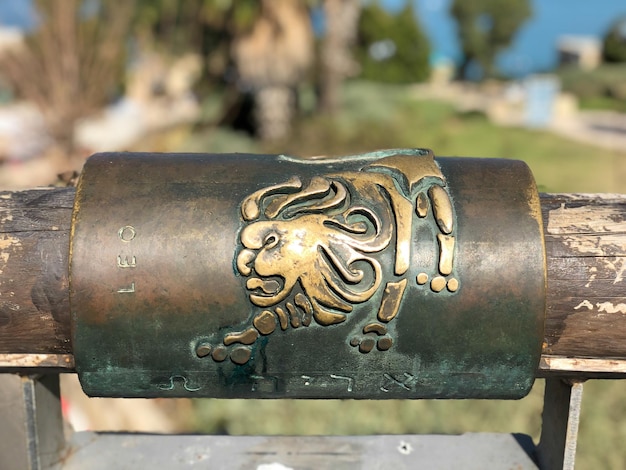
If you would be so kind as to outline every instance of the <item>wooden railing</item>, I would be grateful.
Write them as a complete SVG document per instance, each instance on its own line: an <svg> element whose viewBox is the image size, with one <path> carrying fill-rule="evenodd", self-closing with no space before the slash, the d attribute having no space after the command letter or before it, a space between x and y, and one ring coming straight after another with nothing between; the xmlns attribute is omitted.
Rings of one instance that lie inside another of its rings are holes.
<svg viewBox="0 0 626 470"><path fill-rule="evenodd" d="M605 194L541 194L547 257L548 282L545 338L538 376L573 376L581 378L598 376L626 376L626 237L626 196ZM73 187L0 193L0 367L4 369L29 368L72 371L74 367L70 337L68 274L69 233L74 192Z"/></svg>
<svg viewBox="0 0 626 470"><path fill-rule="evenodd" d="M63 441L57 373L74 371L69 315L68 256L74 188L50 188L0 193L0 372L0 408L3 414L4 431L0 433L0 468L115 468L121 462L142 461L136 469L158 464L169 468L184 468L206 458L210 468L255 468L265 461L287 466L309 465L318 468L334 468L341 461L349 468L366 468L377 461L389 468L427 468L430 463L454 465L462 451L467 462L475 458L489 459L491 469L517 462L523 468L573 468L582 382L590 378L626 378L626 195L594 194L541 194L541 201L547 257L547 309L542 356L536 375L547 379L542 438L537 449L528 450L528 445L512 435L418 436L308 438L304 452L300 438L176 436L172 437L152 436L79 433L67 444Z"/></svg>

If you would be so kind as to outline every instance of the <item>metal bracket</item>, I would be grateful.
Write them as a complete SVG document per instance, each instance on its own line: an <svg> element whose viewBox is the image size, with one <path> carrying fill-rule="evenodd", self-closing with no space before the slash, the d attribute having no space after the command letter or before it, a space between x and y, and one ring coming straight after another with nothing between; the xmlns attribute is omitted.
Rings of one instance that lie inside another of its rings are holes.
<svg viewBox="0 0 626 470"><path fill-rule="evenodd" d="M271 445L279 449L292 446L296 439L301 442L301 437L285 437L163 436L154 435L93 433L87 432L75 433L67 444L64 439L64 428L61 412L58 375L24 377L12 374L0 374L0 420L3 424L0 428L0 468L8 470L18 469L39 470L85 468L110 468L142 458L146 459L169 456L176 465L170 468L186 468L193 461L183 457L197 453L199 449L213 449L211 455L222 463L243 461L260 445ZM331 450L340 445L343 450L349 442L354 448L350 456L357 469L360 463L371 462L375 456L394 461L396 468L429 468L429 463L441 462L447 454L445 448L464 446L475 463L488 458L490 468L509 468L510 461L525 462L520 468L537 468L549 470L574 470L574 465L583 386L582 382L568 382L561 379L546 379L542 431L539 444L534 450L529 437L503 434L467 434L460 436L374 436L351 437L346 436L307 438L320 453L307 451L308 459L314 458L316 463L332 464ZM402 452L401 456L393 453L389 443L400 439L414 444L406 449L436 449L437 452ZM367 455L361 450L373 446L380 449L380 454ZM538 468L533 464L530 455L536 457ZM227 453L219 453L219 449L228 449ZM134 450L130 452L129 441ZM273 454L274 460L280 454Z"/></svg>
<svg viewBox="0 0 626 470"><path fill-rule="evenodd" d="M542 431L537 451L539 459L540 468L548 470L574 470L576 449L583 388L583 382L576 382L566 381L562 379L555 378L546 380L542 418Z"/></svg>
<svg viewBox="0 0 626 470"><path fill-rule="evenodd" d="M0 374L0 455L0 468L7 470L49 470L58 468L59 463L65 444L60 400L59 375L48 375L39 377L10 374Z"/></svg>

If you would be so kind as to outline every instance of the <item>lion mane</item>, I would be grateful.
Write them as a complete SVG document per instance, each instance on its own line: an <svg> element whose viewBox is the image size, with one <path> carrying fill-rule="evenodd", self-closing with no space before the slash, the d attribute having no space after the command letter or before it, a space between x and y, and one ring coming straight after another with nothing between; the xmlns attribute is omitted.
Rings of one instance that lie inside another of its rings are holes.
<svg viewBox="0 0 626 470"><path fill-rule="evenodd" d="M260 190L246 198L242 205L242 215L247 224L240 233L241 249L236 258L236 265L240 274L248 278L246 284L251 302L258 307L274 308L283 326L289 313L292 324L300 309L301 323L308 325L312 317L319 324L324 326L343 322L355 303L361 303L369 300L381 285L381 263L372 255L388 247L394 236L393 215L383 175L354 174L346 173L324 177L314 176L305 185L298 176L282 184ZM286 300L285 308L278 305Z"/></svg>

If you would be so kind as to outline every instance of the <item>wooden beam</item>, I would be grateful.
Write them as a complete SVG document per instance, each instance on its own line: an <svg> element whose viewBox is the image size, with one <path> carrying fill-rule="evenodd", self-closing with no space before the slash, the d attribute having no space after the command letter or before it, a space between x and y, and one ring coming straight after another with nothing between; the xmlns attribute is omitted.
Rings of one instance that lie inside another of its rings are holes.
<svg viewBox="0 0 626 470"><path fill-rule="evenodd" d="M626 375L626 195L596 194L541 194L547 255L548 283L545 338L539 374L590 376L596 374ZM0 369L44 368L72 370L68 289L68 248L74 188L48 188L15 192L0 192Z"/></svg>
<svg viewBox="0 0 626 470"><path fill-rule="evenodd" d="M71 188L51 188L14 192L0 192L0 353L37 354L56 354L71 353L68 278L68 259L71 216L75 190Z"/></svg>
<svg viewBox="0 0 626 470"><path fill-rule="evenodd" d="M544 194L541 199L546 243L548 276L547 317L545 335L544 354L574 358L597 358L626 359L626 195L596 194Z"/></svg>

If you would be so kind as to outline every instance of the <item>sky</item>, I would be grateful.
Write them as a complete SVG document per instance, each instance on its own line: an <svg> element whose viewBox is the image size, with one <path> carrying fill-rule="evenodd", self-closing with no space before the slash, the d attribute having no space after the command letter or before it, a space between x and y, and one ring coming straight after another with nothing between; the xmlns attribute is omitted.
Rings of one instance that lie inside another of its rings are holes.
<svg viewBox="0 0 626 470"><path fill-rule="evenodd" d="M2 25L21 26L29 24L31 17L31 8L30 1L26 0L0 0L0 22Z"/></svg>

